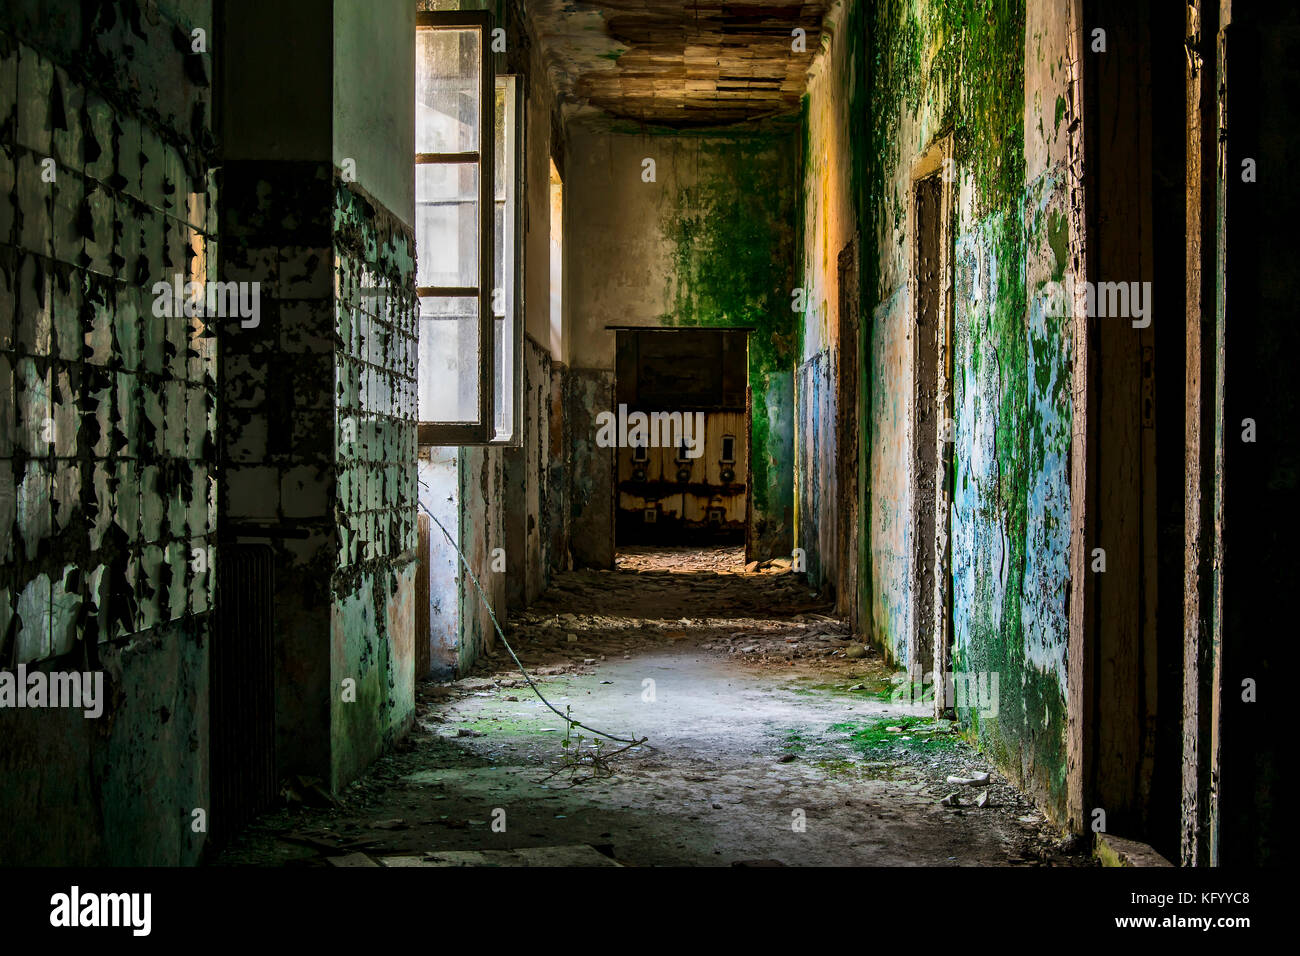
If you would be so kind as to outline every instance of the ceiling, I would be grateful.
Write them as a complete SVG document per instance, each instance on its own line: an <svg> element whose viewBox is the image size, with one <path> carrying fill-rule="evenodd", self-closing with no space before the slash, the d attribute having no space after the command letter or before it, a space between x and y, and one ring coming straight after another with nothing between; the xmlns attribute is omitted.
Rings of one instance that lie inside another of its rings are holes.
<svg viewBox="0 0 1300 956"><path fill-rule="evenodd" d="M603 0L589 3L572 0L529 0L525 3L567 112L599 112L644 123L677 127L721 125L798 110L812 56L819 49L822 18L831 0L784 2L780 0ZM794 29L807 31L802 53L794 51Z"/></svg>

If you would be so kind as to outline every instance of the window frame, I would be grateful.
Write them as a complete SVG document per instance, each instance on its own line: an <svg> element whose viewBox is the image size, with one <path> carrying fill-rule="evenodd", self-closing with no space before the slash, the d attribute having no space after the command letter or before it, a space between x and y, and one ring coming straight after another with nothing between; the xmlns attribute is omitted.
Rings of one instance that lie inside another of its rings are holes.
<svg viewBox="0 0 1300 956"><path fill-rule="evenodd" d="M420 446L462 446L491 444L495 431L494 363L496 351L494 310L492 306L492 294L496 281L494 260L495 180L495 119L496 81L495 58L491 50L493 17L486 11L443 11L439 12L416 12L416 30L477 28L480 33L480 99L477 162L479 178L479 263L477 287L417 287L417 300L425 298L468 298L476 295L479 302L478 418L476 422L443 422L421 420L417 406L417 441ZM413 178L418 165L470 162L474 152L416 153L412 167ZM416 257L420 253L417 236ZM417 366L417 376L423 371Z"/></svg>
<svg viewBox="0 0 1300 956"><path fill-rule="evenodd" d="M504 317L510 325L508 332L513 341L513 360L509 371L513 380L511 429L510 436L503 438L495 437L494 426L489 428L489 440L485 444L496 447L523 447L523 391L525 291L524 280L524 238L526 194L526 112L525 77L521 74L505 70L494 74L494 104L497 79L514 79L512 95L507 85L507 96L513 95L514 129L514 208L513 212L515 245L512 255L511 281L515 284L512 299L512 313ZM492 410L495 416L495 396ZM493 340L493 357L496 344ZM495 314L493 330L495 336Z"/></svg>

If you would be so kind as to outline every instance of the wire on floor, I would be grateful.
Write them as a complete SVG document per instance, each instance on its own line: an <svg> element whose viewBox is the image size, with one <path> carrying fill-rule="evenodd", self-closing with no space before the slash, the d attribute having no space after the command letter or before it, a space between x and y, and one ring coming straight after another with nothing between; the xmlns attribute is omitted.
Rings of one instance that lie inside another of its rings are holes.
<svg viewBox="0 0 1300 956"><path fill-rule="evenodd" d="M637 739L619 737L586 725L561 712L549 702L538 688L507 640L485 593L462 551L443 525L421 501L420 507L430 519L442 532L458 555L478 593L490 617L498 635L531 689L547 708L573 726L578 727L610 740L635 746L647 743L648 737ZM429 487L421 480L422 487Z"/></svg>

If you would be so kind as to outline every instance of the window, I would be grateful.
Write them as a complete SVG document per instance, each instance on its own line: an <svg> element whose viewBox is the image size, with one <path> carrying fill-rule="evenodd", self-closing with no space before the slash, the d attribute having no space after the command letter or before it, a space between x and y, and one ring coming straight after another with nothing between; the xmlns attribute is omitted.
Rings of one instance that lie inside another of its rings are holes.
<svg viewBox="0 0 1300 956"><path fill-rule="evenodd" d="M495 352L494 375L494 424L491 444L521 445L523 320L522 283L522 172L524 168L522 87L517 76L504 75L496 77L494 234L496 238L493 303Z"/></svg>
<svg viewBox="0 0 1300 956"><path fill-rule="evenodd" d="M416 58L416 245L419 306L419 440L422 445L462 445L512 442L518 416L522 315L518 279L519 149L519 89L514 77L495 77L490 49L491 16L484 13L422 13L417 15Z"/></svg>
<svg viewBox="0 0 1300 956"><path fill-rule="evenodd" d="M721 444L721 457L720 461L724 463L735 463L735 437L731 435L724 435Z"/></svg>
<svg viewBox="0 0 1300 956"><path fill-rule="evenodd" d="M550 163L549 181L550 199L550 343L552 359L563 363L566 359L563 337L563 182L553 157Z"/></svg>

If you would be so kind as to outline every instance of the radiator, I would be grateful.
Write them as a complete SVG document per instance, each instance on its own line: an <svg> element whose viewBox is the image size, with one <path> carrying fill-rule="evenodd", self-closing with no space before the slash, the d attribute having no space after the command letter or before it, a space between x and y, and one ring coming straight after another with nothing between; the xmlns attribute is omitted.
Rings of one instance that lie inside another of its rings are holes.
<svg viewBox="0 0 1300 956"><path fill-rule="evenodd" d="M223 543L217 554L216 630L210 653L210 762L212 806L209 818L209 839L217 846L225 845L244 824L271 806L276 797L275 744L275 675L273 627L274 564L270 546Z"/></svg>

